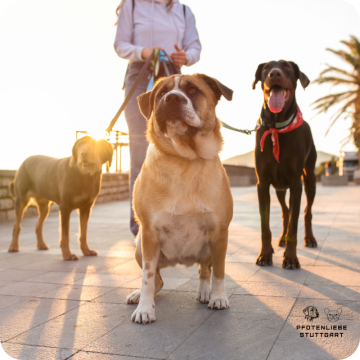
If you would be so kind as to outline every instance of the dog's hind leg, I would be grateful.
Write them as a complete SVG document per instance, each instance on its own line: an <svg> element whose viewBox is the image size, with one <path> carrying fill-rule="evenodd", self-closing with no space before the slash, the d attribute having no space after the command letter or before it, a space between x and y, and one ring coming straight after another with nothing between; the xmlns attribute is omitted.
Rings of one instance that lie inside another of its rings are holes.
<svg viewBox="0 0 360 360"><path fill-rule="evenodd" d="M36 225L37 247L40 250L47 250L49 249L48 245L44 242L43 235L43 224L49 213L49 207L50 203L47 199L40 197L36 197L35 199L37 204L38 212L38 220Z"/></svg>
<svg viewBox="0 0 360 360"><path fill-rule="evenodd" d="M212 266L211 257L210 257L205 260L201 261L200 260L199 271L199 283L197 295L196 299L201 302L204 303L209 303L210 299L210 293L211 291L210 287L211 269Z"/></svg>
<svg viewBox="0 0 360 360"><path fill-rule="evenodd" d="M90 215L91 211L91 204L90 206L86 206L79 209L79 220L80 236L79 240L80 244L80 248L85 256L94 256L98 255L96 251L89 248L87 241L87 228Z"/></svg>
<svg viewBox="0 0 360 360"><path fill-rule="evenodd" d="M311 150L310 154L306 162L304 171L303 172L303 179L304 185L307 201L307 205L305 209L304 215L305 233L304 240L305 246L310 247L317 247L317 243L312 231L312 206L314 201L316 190L316 180L314 172L315 167L316 155L316 151L314 145Z"/></svg>
<svg viewBox="0 0 360 360"><path fill-rule="evenodd" d="M21 222L23 215L24 212L27 206L29 201L29 198L26 194L22 197L18 196L15 200L15 207L16 221L13 230L13 236L12 241L8 249L9 252L17 252L20 250L19 245L19 236L21 229Z"/></svg>
<svg viewBox="0 0 360 360"><path fill-rule="evenodd" d="M288 227L289 219L289 210L286 204L285 200L286 194L286 190L276 190L276 194L279 201L282 209L283 227L282 233L280 237L278 242L278 246L283 247L285 247L285 239Z"/></svg>
<svg viewBox="0 0 360 360"><path fill-rule="evenodd" d="M61 223L60 227L61 231L60 242L60 246L62 251L62 255L64 260L78 260L78 257L74 254L71 253L69 243L70 239L69 232L70 220L71 210L63 206L60 206L60 217Z"/></svg>
<svg viewBox="0 0 360 360"><path fill-rule="evenodd" d="M218 309L224 309L229 307L229 302L228 298L226 294L225 285L225 263L226 253L228 238L228 228L221 228L223 229L218 229L210 239L210 246L211 260L213 268L212 279L211 292L208 307Z"/></svg>

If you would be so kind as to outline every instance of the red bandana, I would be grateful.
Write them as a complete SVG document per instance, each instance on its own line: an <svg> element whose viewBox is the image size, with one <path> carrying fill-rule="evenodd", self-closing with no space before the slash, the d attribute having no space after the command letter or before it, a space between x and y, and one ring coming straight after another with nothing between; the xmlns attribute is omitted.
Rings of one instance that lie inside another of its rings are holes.
<svg viewBox="0 0 360 360"><path fill-rule="evenodd" d="M291 131L297 128L302 125L303 121L303 116L298 106L296 117L289 125L284 128L279 129L273 128L269 130L265 131L261 139L260 146L261 144L261 151L263 151L263 148L265 140L268 134L271 133L272 135L271 137L273 145L273 153L275 158L279 163L279 154L280 150L279 145L278 133L286 133Z"/></svg>

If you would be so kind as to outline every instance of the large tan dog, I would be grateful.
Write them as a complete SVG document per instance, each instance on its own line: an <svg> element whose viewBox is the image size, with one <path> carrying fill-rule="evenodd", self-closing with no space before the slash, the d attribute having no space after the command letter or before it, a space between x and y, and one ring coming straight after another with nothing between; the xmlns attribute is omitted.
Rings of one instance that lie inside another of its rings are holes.
<svg viewBox="0 0 360 360"><path fill-rule="evenodd" d="M222 147L223 141L220 131L220 122L216 116L215 109L221 95L231 101L233 91L214 79L204 75L198 74L190 76L177 75L159 80L153 90L138 97L139 106L144 116L149 120L147 134L150 145L140 174L134 186L133 206L140 228L139 234L136 240L136 259L143 271L142 288L127 296L127 303L138 303L138 307L132 315L132 321L146 324L155 320L154 295L160 291L163 286L160 269L169 266L174 266L179 263L189 266L199 262L199 276L200 280L197 298L200 302L209 303L210 308L224 309L228 307L229 303L225 290L225 260L228 238L228 227L232 218L233 205L228 178L220 161L218 154ZM212 286L210 290L211 267L213 267Z"/></svg>
<svg viewBox="0 0 360 360"><path fill-rule="evenodd" d="M38 208L38 221L36 227L37 247L40 251L49 249L43 238L42 231L43 224L48 214L50 202L58 204L60 208L61 230L60 246L62 250L63 260L78 260L77 256L71 253L69 245L69 231L70 215L73 209L79 209L80 231L80 248L85 256L97 255L96 251L89 248L87 242L87 226L92 206L100 191L102 168L102 164L108 161L111 165L113 153L113 146L104 140L97 141L86 135L75 142L72 151L72 156L60 159L39 155L31 156L24 161L17 172L15 179L9 186L10 193L15 197L15 203L16 221L13 232L13 238L8 252L19 252L19 243L20 225L24 211L28 205L31 197L35 201Z"/></svg>

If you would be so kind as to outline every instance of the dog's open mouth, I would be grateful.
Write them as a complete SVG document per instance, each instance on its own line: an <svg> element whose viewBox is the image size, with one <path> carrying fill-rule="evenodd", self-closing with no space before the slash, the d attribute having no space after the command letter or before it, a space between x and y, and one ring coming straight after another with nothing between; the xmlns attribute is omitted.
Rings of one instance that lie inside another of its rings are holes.
<svg viewBox="0 0 360 360"><path fill-rule="evenodd" d="M268 104L270 111L274 113L278 113L281 112L284 107L285 103L288 99L290 95L290 91L291 90L282 88L281 86L276 85L270 88L266 93L268 97Z"/></svg>

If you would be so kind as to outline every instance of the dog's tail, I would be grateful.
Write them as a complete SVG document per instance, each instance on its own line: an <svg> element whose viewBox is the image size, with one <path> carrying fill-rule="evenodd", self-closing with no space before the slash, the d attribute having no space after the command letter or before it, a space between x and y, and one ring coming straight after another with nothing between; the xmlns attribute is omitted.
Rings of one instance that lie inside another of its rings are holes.
<svg viewBox="0 0 360 360"><path fill-rule="evenodd" d="M14 186L15 184L15 180L14 180L10 182L8 186L8 190L10 195L14 198L15 198L15 190Z"/></svg>

